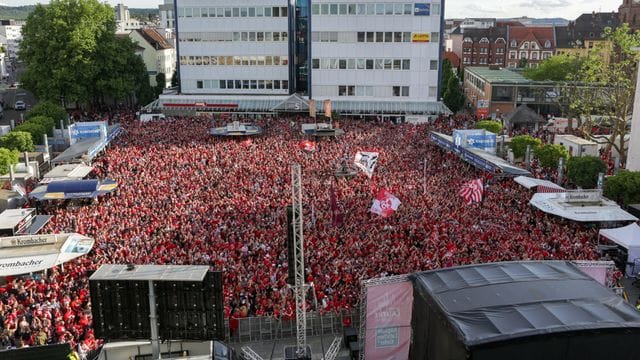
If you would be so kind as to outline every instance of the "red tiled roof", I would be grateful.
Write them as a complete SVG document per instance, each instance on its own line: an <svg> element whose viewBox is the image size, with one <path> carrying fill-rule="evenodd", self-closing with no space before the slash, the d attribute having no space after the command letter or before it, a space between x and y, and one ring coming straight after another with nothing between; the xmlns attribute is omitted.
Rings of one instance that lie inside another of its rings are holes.
<svg viewBox="0 0 640 360"><path fill-rule="evenodd" d="M551 47L554 48L555 47L554 34L554 27L509 27L509 41L516 40L520 45L524 41L537 41L542 47L548 39L551 43Z"/></svg>
<svg viewBox="0 0 640 360"><path fill-rule="evenodd" d="M134 30L139 33L145 40L157 50L161 50L170 49L174 47L159 33L154 29L150 28L144 28Z"/></svg>

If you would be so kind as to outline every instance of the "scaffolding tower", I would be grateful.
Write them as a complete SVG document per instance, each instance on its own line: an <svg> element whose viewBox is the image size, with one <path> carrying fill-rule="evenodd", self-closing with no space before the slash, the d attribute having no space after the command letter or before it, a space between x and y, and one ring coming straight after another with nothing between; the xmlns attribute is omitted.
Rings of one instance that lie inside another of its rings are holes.
<svg viewBox="0 0 640 360"><path fill-rule="evenodd" d="M295 297L296 313L297 348L296 353L299 358L311 357L307 353L306 330L306 292L308 287L305 283L304 248L303 223L302 190L302 181L301 168L300 164L294 163L291 167L291 182L292 196L293 218L292 225L293 229L294 259L289 259L289 267L293 261L295 280L294 284L292 287Z"/></svg>

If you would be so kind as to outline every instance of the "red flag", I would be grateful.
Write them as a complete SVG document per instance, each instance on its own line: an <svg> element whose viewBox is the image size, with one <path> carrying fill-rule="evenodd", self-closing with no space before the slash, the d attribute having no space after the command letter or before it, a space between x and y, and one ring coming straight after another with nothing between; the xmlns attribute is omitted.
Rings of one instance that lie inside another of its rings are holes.
<svg viewBox="0 0 640 360"><path fill-rule="evenodd" d="M379 215L386 218L395 212L398 208L401 202L398 198L384 189L381 188L373 202L372 206L370 210L371 212Z"/></svg>
<svg viewBox="0 0 640 360"><path fill-rule="evenodd" d="M343 215L340 211L338 204L338 198L334 184L332 182L330 197L331 214L332 220L332 225L335 226L341 226L343 222Z"/></svg>
<svg viewBox="0 0 640 360"><path fill-rule="evenodd" d="M312 152L316 151L317 148L316 143L308 140L304 140L299 142L298 147L302 150L306 151L307 152Z"/></svg>
<svg viewBox="0 0 640 360"><path fill-rule="evenodd" d="M463 185L459 192L459 194L466 200L467 204L471 204L474 202L481 202L483 194L483 182L481 178L475 179L465 183Z"/></svg>

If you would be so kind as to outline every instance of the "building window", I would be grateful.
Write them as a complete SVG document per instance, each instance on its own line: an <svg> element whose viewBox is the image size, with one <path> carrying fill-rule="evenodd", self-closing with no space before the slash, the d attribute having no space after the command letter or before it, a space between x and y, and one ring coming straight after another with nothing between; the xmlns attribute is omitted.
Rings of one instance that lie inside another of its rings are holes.
<svg viewBox="0 0 640 360"><path fill-rule="evenodd" d="M440 3L432 3L431 6L431 15L440 15Z"/></svg>
<svg viewBox="0 0 640 360"><path fill-rule="evenodd" d="M527 52L523 51L522 50L519 54L519 59L527 59Z"/></svg>
<svg viewBox="0 0 640 360"><path fill-rule="evenodd" d="M431 97L436 97L437 95L437 87L429 87L428 90L428 96Z"/></svg>
<svg viewBox="0 0 640 360"><path fill-rule="evenodd" d="M439 37L440 33L438 32L431 32L431 37L430 41L434 43L438 43L439 41Z"/></svg>
<svg viewBox="0 0 640 360"><path fill-rule="evenodd" d="M438 70L438 60L430 60L430 70Z"/></svg>
<svg viewBox="0 0 640 360"><path fill-rule="evenodd" d="M517 42L516 40L512 40L511 43L511 47L513 48L517 47Z"/></svg>
<svg viewBox="0 0 640 360"><path fill-rule="evenodd" d="M548 40L546 40L544 46L546 48L550 48L551 46L551 42Z"/></svg>

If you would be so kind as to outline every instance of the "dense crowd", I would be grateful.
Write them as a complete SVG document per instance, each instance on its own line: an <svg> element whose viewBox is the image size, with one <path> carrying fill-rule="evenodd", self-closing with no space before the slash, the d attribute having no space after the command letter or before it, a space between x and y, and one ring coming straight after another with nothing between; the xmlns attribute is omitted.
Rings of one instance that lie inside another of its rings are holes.
<svg viewBox="0 0 640 360"><path fill-rule="evenodd" d="M54 218L43 232L77 232L97 239L92 254L49 272L45 277L10 279L8 284L0 287L0 346L20 346L67 341L86 350L97 346L92 333L86 273L105 263L138 264L204 264L223 273L226 316L231 319L256 315L290 318L295 314L293 297L287 292L286 205L291 202L290 167L293 162L302 164L303 180L307 281L315 287L321 313L352 308L358 303L361 279L471 263L526 259L596 259L596 231L560 221L528 206L529 192L512 181L486 175L441 150L427 139L428 125L398 125L350 120L339 124L347 133L340 138L319 140L315 152L306 152L297 145L302 139L298 125L292 126L289 119L261 119L266 134L249 140L212 138L207 132L213 122L206 118L182 118L142 124L129 116L120 117L126 131L94 164L96 177L116 179L120 187L115 194L101 198L96 204L69 208L60 202L45 207ZM351 159L358 150L379 151L379 160L372 180L361 173L352 179L333 177L338 161L347 154ZM402 201L398 211L387 219L369 212L375 193L383 187ZM488 185L482 203L467 205L456 193L465 181L483 176ZM444 118L430 125L445 133L469 120L464 118ZM332 226L331 191L344 218L340 226ZM426 189L422 168L427 161Z"/></svg>

